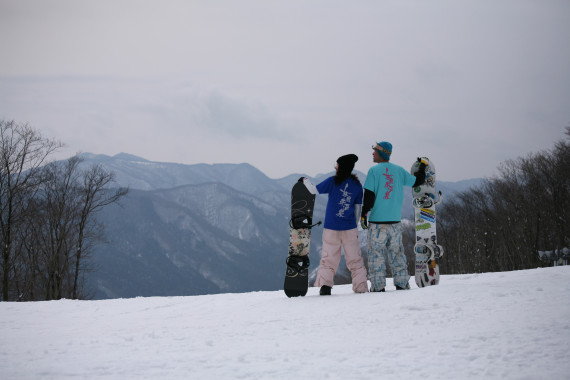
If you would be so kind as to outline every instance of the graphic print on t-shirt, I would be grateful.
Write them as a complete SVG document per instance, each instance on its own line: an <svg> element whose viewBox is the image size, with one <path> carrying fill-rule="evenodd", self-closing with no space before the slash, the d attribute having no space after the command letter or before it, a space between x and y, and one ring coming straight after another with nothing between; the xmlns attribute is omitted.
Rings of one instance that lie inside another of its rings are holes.
<svg viewBox="0 0 570 380"><path fill-rule="evenodd" d="M347 191L349 185L350 184L346 183L344 189L340 189L341 194L342 192L342 197L340 201L339 200L339 205L341 206L337 214L336 215L341 218L344 217L344 213L350 208L351 202L352 196L351 198L351 193Z"/></svg>
<svg viewBox="0 0 570 380"><path fill-rule="evenodd" d="M390 174L389 173L388 168L386 168L386 172L387 173L383 174L386 178L386 181L385 188L389 189L385 192L384 199L391 199L390 197L391 193L393 190L393 185L392 187L393 181L393 176Z"/></svg>

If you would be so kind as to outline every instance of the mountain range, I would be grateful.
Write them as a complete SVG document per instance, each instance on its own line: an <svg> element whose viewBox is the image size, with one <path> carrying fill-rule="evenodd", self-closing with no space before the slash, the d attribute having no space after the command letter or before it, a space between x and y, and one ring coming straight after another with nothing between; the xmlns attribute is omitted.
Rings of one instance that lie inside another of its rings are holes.
<svg viewBox="0 0 570 380"><path fill-rule="evenodd" d="M303 173L296 173L280 179L271 179L250 164L197 164L191 165L155 162L124 153L112 157L87 153L82 156L84 166L99 164L115 175L115 186L129 187L129 193L117 204L110 205L97 215L105 230L106 242L95 246L91 258L94 270L88 274L87 283L94 299L154 296L192 295L281 289L283 282L289 233L290 189ZM317 226L312 232L311 245L311 275L314 280L320 257L322 228ZM479 179L457 182L438 182L438 189L448 195L465 190L480 183ZM313 221L324 220L327 196L317 196ZM411 191L407 191L403 209L404 218L412 218ZM337 275L340 281L351 278L342 261ZM334 173L309 177L315 185ZM358 178L364 183L365 175L357 171ZM362 233L361 244L365 244L366 238Z"/></svg>

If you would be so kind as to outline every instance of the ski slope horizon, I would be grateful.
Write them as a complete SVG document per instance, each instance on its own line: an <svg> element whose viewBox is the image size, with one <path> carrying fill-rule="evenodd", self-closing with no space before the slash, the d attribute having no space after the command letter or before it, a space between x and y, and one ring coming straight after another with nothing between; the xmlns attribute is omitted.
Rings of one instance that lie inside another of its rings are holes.
<svg viewBox="0 0 570 380"><path fill-rule="evenodd" d="M282 291L276 291L179 297L157 297L92 301L67 300L20 303L0 302L0 373L7 379L56 379L67 378L90 379L187 379L191 378L250 379L347 379L392 379L566 379L570 370L568 358L570 348L570 266L506 272L442 276L440 285L419 289L411 278L409 291L395 291L390 278L385 293L353 294L349 285L335 286L331 297L318 296L318 288L310 288L306 297L288 299Z"/></svg>

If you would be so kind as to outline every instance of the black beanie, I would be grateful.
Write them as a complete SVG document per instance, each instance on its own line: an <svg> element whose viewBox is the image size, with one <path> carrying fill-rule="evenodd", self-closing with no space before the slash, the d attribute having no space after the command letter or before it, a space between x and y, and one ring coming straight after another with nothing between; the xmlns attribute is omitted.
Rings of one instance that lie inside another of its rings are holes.
<svg viewBox="0 0 570 380"><path fill-rule="evenodd" d="M350 174L354 168L355 164L358 160L358 157L354 154L349 154L339 157L337 160L339 173Z"/></svg>

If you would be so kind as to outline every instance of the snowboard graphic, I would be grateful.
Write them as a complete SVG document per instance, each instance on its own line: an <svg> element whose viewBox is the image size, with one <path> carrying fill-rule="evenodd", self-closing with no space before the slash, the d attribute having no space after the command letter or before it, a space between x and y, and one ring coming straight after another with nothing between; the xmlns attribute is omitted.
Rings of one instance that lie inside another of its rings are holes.
<svg viewBox="0 0 570 380"><path fill-rule="evenodd" d="M308 179L301 179L293 186L291 194L291 208L290 233L286 272L284 284L284 288L285 294L289 297L305 296L308 289L308 271L310 263L309 257L311 228L313 227L312 222L313 211L317 190ZM322 224L320 222L314 225Z"/></svg>
<svg viewBox="0 0 570 380"><path fill-rule="evenodd" d="M416 284L421 287L439 284L439 259L443 254L443 248L437 244L436 223L436 205L440 203L442 196L441 192L438 193L439 197L436 201L436 184L435 165L426 157L421 157L422 161L427 162L425 183L412 189L415 219L416 241L414 249L416 259L415 268L415 276ZM416 161L412 166L411 173L414 174L419 170L420 162Z"/></svg>

